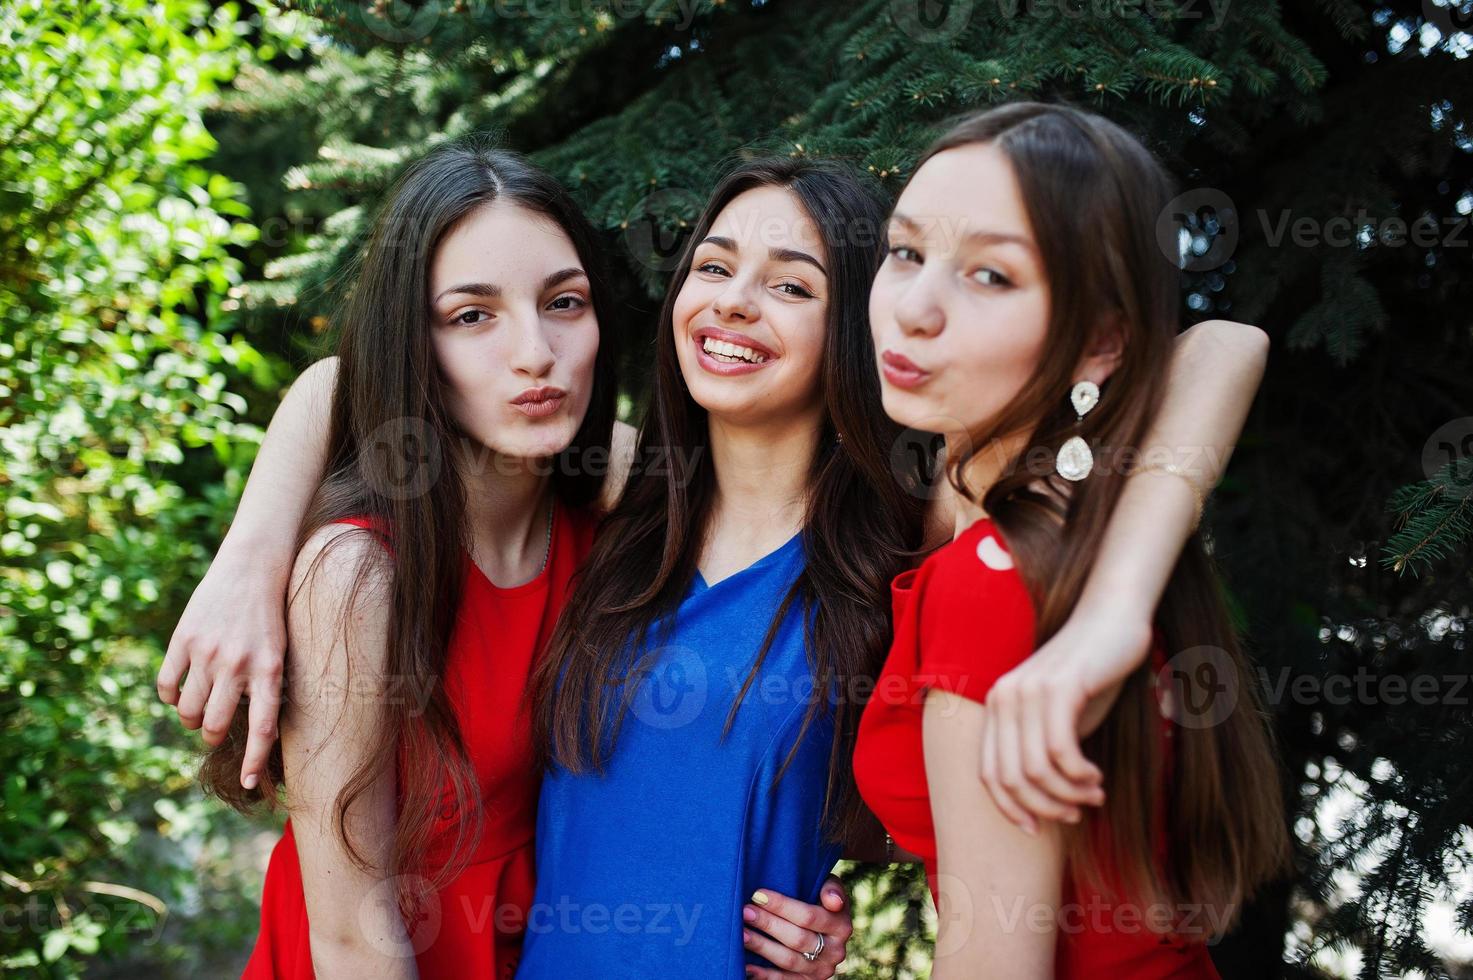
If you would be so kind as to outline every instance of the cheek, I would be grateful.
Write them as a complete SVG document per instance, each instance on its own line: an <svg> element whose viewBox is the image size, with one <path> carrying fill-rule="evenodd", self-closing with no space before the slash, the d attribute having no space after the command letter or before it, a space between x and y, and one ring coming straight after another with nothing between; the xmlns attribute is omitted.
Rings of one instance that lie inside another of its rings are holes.
<svg viewBox="0 0 1473 980"><path fill-rule="evenodd" d="M581 390L587 390L592 387L600 338L597 324L590 318L589 322L581 324L571 330L562 355L568 361L572 374L571 383Z"/></svg>
<svg viewBox="0 0 1473 980"><path fill-rule="evenodd" d="M435 330L432 336L432 346L440 374L456 398L461 400L473 387L476 359L470 356L470 345L465 342L466 338L445 330Z"/></svg>
<svg viewBox="0 0 1473 980"><path fill-rule="evenodd" d="M672 325L678 336L686 330L691 319L709 304L702 284L688 277L677 294L672 309Z"/></svg>
<svg viewBox="0 0 1473 980"><path fill-rule="evenodd" d="M880 341L888 335L893 321L893 302L891 281L883 266L874 280L871 291L868 312L871 334L878 346Z"/></svg>
<svg viewBox="0 0 1473 980"><path fill-rule="evenodd" d="M789 370L789 383L796 389L793 394L798 397L804 397L816 391L821 374L827 325L825 316L821 313L793 317L782 335L784 351Z"/></svg>
<svg viewBox="0 0 1473 980"><path fill-rule="evenodd" d="M964 369L958 379L963 384L962 398L968 390L981 395L988 414L1001 409L1016 396L1036 370L1042 355L1047 332L1046 309L1027 297L1019 297L1016 302L986 311L973 311L971 322L981 329L969 330L957 337L956 358Z"/></svg>

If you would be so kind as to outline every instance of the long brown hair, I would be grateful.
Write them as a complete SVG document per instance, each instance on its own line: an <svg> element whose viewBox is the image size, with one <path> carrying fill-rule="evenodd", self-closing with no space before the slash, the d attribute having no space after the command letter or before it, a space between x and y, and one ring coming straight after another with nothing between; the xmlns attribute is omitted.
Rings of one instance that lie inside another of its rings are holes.
<svg viewBox="0 0 1473 980"><path fill-rule="evenodd" d="M724 208L740 194L763 186L792 191L824 237L830 294L819 384L824 413L818 449L811 462L803 530L805 566L766 630L763 645L727 719L728 728L762 665L784 615L797 603L808 625L805 635L814 685L801 728L778 779L819 715L832 711L835 725L823 819L832 836L842 839L858 831L861 815L850 760L860 709L854 689L879 671L890 641L889 584L920 544L922 500L905 489L891 467L890 452L903 431L884 415L867 316L869 288L880 258L881 203L852 173L836 164L784 157L746 163L722 178L698 219L670 282L658 321L652 397L641 431L636 467L619 503L608 517L531 688L535 718L534 744L546 763L577 772L600 770L608 759L635 693L641 665L619 659L622 650L642 648L655 621L675 609L694 577L703 533L711 514L715 477L708 449L707 413L691 396L681 376L672 325L674 303L688 275L693 252Z"/></svg>
<svg viewBox="0 0 1473 980"><path fill-rule="evenodd" d="M1160 406L1178 321L1178 269L1158 247L1154 228L1173 193L1164 169L1134 136L1105 118L1061 105L1014 103L965 117L930 146L920 162L951 148L982 143L995 145L1011 161L1049 282L1050 314L1042 359L1018 397L970 437L979 451L1000 437L1031 430L1031 439L980 501L1014 553L1035 605L1039 644L1056 632L1074 609L1127 476L1133 447L1140 447ZM1084 746L1106 775L1106 803L1069 836L1069 858L1076 880L1109 889L1104 867L1116 870L1118 884L1137 900L1176 909L1195 906L1216 911L1210 922L1227 926L1253 891L1286 869L1288 844L1275 752L1253 680L1200 534L1193 534L1175 568L1156 614L1156 625L1176 677L1198 678L1205 668L1238 695L1237 707L1216 723L1175 726L1174 772L1164 801L1159 791L1164 760L1159 737L1162 705L1154 691L1155 668L1149 662L1131 675L1110 714ZM1124 356L1104 386L1098 405L1078 424L1067 395L1076 379L1072 373L1104 317L1112 317L1124 334ZM1095 448L1097 468L1079 484L1024 464L1024 459L1052 458L1062 444L1077 433ZM1154 816L1164 804L1169 854L1164 879L1154 859ZM961 493L976 499L962 477L972 452L948 460L948 477Z"/></svg>
<svg viewBox="0 0 1473 980"><path fill-rule="evenodd" d="M480 832L481 808L477 784L444 683L447 656L463 585L463 555L468 541L464 485L451 454L466 438L453 421L432 345L428 273L438 245L457 224L494 201L507 201L551 220L569 237L589 277L592 307L601 324L610 322L611 304L596 233L566 191L544 171L481 136L469 136L438 146L405 169L389 193L358 261L355 283L339 311L339 364L331 414L327 471L300 534L301 542L330 523L355 516L372 518L387 533L392 554L386 676L429 687L426 704L407 697L385 697L377 743L335 800L335 829L355 862L368 867L345 830L348 808L372 785L385 758L413 760L398 770L399 811L393 850L393 871L417 869L426 852L437 810L452 801L459 825L448 858L427 880L434 886L455 875ZM551 462L551 491L569 507L587 506L598 497L604 477L579 461L607 457L615 411L611 330L602 330L589 407L572 444ZM274 746L263 783L250 791L239 786L246 711L241 710L228 738L207 756L200 775L207 790L242 811L261 801L274 805L283 774L280 745ZM367 567L360 569L354 592L364 584ZM357 532L336 537L329 548Z"/></svg>

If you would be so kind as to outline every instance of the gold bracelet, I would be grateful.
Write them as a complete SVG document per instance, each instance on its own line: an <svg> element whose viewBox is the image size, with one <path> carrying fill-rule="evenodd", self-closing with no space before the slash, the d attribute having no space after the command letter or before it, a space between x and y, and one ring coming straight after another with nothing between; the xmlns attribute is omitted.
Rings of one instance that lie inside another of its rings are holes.
<svg viewBox="0 0 1473 980"><path fill-rule="evenodd" d="M1192 491L1195 502L1195 518L1192 528L1194 532L1199 527L1205 510L1206 496L1203 491L1185 469L1174 463L1148 463L1135 466L1132 470L1131 475L1154 472L1178 477L1184 481Z"/></svg>

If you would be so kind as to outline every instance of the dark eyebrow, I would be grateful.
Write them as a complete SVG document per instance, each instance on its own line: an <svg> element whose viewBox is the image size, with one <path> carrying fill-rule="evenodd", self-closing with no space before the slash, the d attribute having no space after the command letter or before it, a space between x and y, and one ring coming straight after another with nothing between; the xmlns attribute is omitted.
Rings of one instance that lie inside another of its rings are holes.
<svg viewBox="0 0 1473 980"><path fill-rule="evenodd" d="M822 274L827 275L825 268L818 260L808 253L796 249L769 248L769 256L773 261L782 262L805 262L814 266ZM709 244L733 252L739 251L734 240L721 236L708 236L700 244Z"/></svg>
<svg viewBox="0 0 1473 980"><path fill-rule="evenodd" d="M436 304L447 295L459 294L489 298L495 298L501 296L501 287L493 283L478 282L459 284L444 290L433 299ZM551 289L570 279L578 277L586 278L586 274L581 267L569 267L548 275L543 281L542 292Z"/></svg>
<svg viewBox="0 0 1473 980"><path fill-rule="evenodd" d="M964 237L965 241L981 244L1001 243L1018 245L1037 255L1037 248L1031 240L1023 236L1000 232L993 232L979 229L967 233ZM888 223L899 225L914 233L920 233L920 226L918 222L902 214L896 213L891 216Z"/></svg>

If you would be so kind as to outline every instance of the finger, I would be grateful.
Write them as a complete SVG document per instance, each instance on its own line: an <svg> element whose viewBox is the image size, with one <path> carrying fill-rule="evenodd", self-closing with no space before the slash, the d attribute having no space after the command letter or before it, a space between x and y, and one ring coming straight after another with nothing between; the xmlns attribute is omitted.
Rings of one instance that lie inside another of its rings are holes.
<svg viewBox="0 0 1473 980"><path fill-rule="evenodd" d="M815 949L818 944L817 933L797 926L749 903L743 907L743 923L746 930L761 932L791 950L799 954Z"/></svg>
<svg viewBox="0 0 1473 980"><path fill-rule="evenodd" d="M208 661L195 661L185 678L177 706L179 716L184 728L192 730L199 729L202 725L206 706L211 690L210 665Z"/></svg>
<svg viewBox="0 0 1473 980"><path fill-rule="evenodd" d="M1098 805L1103 803L1103 772L1083 754L1074 719L1074 713L1066 700L1052 700L1046 710L1045 726L1050 758L1065 778L1086 790L1076 802Z"/></svg>
<svg viewBox="0 0 1473 980"><path fill-rule="evenodd" d="M826 909L835 912L842 912L848 904L848 895L842 880L835 875L829 874L821 891L820 902Z"/></svg>
<svg viewBox="0 0 1473 980"><path fill-rule="evenodd" d="M833 971L829 964L818 961L808 961L798 952L766 935L749 928L743 928L743 944L745 948L762 957L781 970L800 976L831 976Z"/></svg>
<svg viewBox="0 0 1473 980"><path fill-rule="evenodd" d="M165 657L157 675L156 684L158 695L163 702L172 705L177 705L180 695L180 684L189 663L188 644L177 631L171 637Z"/></svg>
<svg viewBox="0 0 1473 980"><path fill-rule="evenodd" d="M775 969L748 964L745 969L745 976L749 978L756 978L756 980L790 980L798 975Z"/></svg>
<svg viewBox="0 0 1473 980"><path fill-rule="evenodd" d="M1004 703L995 707L998 714L995 743L997 779L1002 799L1007 802L999 807L1026 833L1037 834L1037 822L1020 797L1022 779L1017 732L1010 716L1010 708Z"/></svg>
<svg viewBox="0 0 1473 980"><path fill-rule="evenodd" d="M245 679L233 671L216 676L205 710L202 728L202 734L205 742L212 746L220 744L227 735L245 688Z"/></svg>
<svg viewBox="0 0 1473 980"><path fill-rule="evenodd" d="M1036 816L1058 819L1068 823L1078 823L1082 814L1072 800L1078 791L1054 766L1049 755L1042 703L1036 703L1020 716L1024 733L1022 741L1025 780L1031 790L1047 801L1052 807L1052 813L1037 811Z"/></svg>
<svg viewBox="0 0 1473 980"><path fill-rule="evenodd" d="M1067 816L1066 808L1060 805L1040 790L1033 777L1038 760L1042 758L1043 744L1035 742L1027 725L1029 712L1021 711L1021 704L1010 718L1003 719L1002 766L1004 782L1011 790L1019 805L1025 809L1034 820L1062 820Z"/></svg>
<svg viewBox="0 0 1473 980"><path fill-rule="evenodd" d="M836 934L847 928L849 924L847 916L833 912L821 906L810 905L767 889L759 889L752 895L752 903L775 916L812 933Z"/></svg>
<svg viewBox="0 0 1473 980"><path fill-rule="evenodd" d="M253 680L248 708L249 729L246 748L242 762L241 783L245 789L254 789L264 776L267 762L276 740L280 701L278 682L271 675L264 675Z"/></svg>

